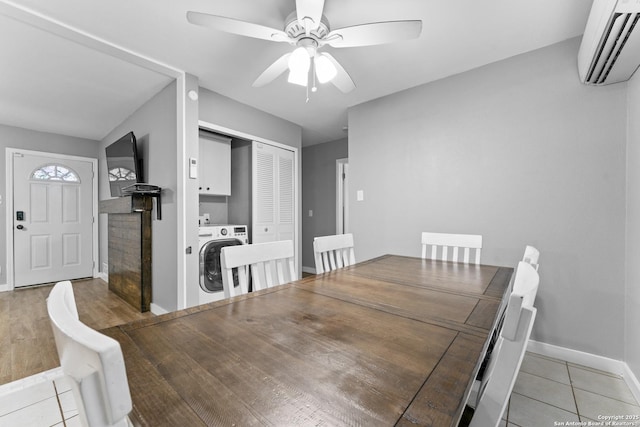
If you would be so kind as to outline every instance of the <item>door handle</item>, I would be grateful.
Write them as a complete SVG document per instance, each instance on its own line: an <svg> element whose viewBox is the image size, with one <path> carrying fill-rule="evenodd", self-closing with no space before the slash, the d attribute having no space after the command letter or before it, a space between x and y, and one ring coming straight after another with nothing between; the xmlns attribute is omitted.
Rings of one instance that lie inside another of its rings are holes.
<svg viewBox="0 0 640 427"><path fill-rule="evenodd" d="M16 229L17 228L19 230L23 230L24 228L24 226L22 225L17 225Z"/></svg>

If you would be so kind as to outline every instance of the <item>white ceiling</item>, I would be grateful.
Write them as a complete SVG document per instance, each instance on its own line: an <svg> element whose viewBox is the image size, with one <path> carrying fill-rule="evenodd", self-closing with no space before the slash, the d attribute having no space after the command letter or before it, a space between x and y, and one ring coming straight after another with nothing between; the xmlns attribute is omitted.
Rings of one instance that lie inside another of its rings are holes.
<svg viewBox="0 0 640 427"><path fill-rule="evenodd" d="M353 92L345 95L332 85L324 85L306 101L305 88L287 83L284 75L265 87L255 89L250 85L266 67L292 47L288 45L218 32L189 24L184 15L190 10L225 16L282 29L286 16L295 9L295 0L109 0L0 0L0 123L99 140L173 79L165 73L127 62L107 49L95 50L97 39L199 77L200 86L303 126L303 144L307 145L344 138L348 107L574 37L582 34L592 0L457 0L327 0L324 10L332 28L386 20L419 19L423 20L423 32L419 39L381 46L340 49L326 48L349 72L357 87ZM90 47L73 36L74 31L94 39Z"/></svg>

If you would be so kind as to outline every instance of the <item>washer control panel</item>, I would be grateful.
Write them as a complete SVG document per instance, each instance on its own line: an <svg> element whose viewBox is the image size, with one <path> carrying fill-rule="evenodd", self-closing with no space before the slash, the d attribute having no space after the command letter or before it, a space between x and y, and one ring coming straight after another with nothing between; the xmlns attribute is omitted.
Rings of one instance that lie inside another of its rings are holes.
<svg viewBox="0 0 640 427"><path fill-rule="evenodd" d="M199 235L200 239L206 239L210 240L222 238L238 238L248 244L248 234L246 225L206 225L199 227Z"/></svg>

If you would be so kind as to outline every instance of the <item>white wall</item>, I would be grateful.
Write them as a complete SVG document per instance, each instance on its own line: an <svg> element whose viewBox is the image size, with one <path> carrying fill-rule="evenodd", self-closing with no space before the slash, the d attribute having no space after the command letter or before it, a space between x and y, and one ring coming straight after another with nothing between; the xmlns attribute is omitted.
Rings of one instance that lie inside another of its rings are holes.
<svg viewBox="0 0 640 427"><path fill-rule="evenodd" d="M138 142L138 150L142 155L144 167L143 174L146 182L162 187L162 220L156 220L156 209L152 213L152 303L157 305L168 311L176 310L179 279L177 269L178 244L177 239L178 228L176 195L177 189L177 171L176 154L177 150L176 105L176 82L174 81L145 104L106 136L100 144L99 175L99 200L111 199L106 172L105 147L130 131L134 132ZM107 214L100 214L100 266L108 262Z"/></svg>
<svg viewBox="0 0 640 427"><path fill-rule="evenodd" d="M98 141L55 134L35 131L11 126L0 125L0 164L2 168L0 175L0 195L2 199L0 206L0 265L1 269L0 276L0 286L8 283L6 275L7 268L6 239L6 175L4 170L5 162L6 148L20 148L28 150L48 152L92 158L98 158Z"/></svg>
<svg viewBox="0 0 640 427"><path fill-rule="evenodd" d="M626 242L626 288L625 299L626 303L624 336L625 348L625 360L637 378L640 378L640 246L640 120L640 77L636 74L628 84L628 111L627 116L628 120L627 151L627 219Z"/></svg>
<svg viewBox="0 0 640 427"><path fill-rule="evenodd" d="M538 311L533 340L623 360L624 286L626 83L597 88L580 85L575 64L580 39L574 39L354 107L349 112L349 139L351 228L355 235L358 261L387 253L420 256L420 231L434 231L483 234L484 238L483 263L514 266L528 243L540 248L541 282L537 301ZM356 190L364 190L364 202L355 202Z"/></svg>

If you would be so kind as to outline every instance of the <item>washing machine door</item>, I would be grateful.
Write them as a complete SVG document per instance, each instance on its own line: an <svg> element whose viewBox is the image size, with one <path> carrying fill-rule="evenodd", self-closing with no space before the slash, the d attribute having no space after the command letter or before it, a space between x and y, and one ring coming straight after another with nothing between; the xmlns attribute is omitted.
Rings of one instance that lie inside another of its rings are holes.
<svg viewBox="0 0 640 427"><path fill-rule="evenodd" d="M200 254L200 287L206 292L219 292L223 290L220 254L223 247L228 246L234 246L244 244L238 239L223 239L221 240L213 240L208 242L201 247ZM234 286L238 286L237 272L234 268Z"/></svg>

